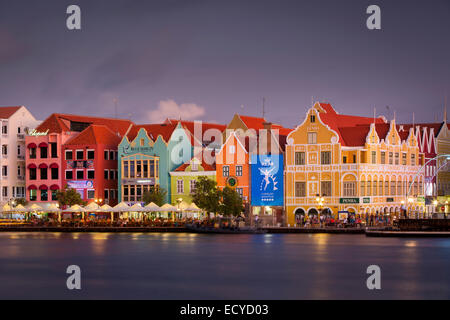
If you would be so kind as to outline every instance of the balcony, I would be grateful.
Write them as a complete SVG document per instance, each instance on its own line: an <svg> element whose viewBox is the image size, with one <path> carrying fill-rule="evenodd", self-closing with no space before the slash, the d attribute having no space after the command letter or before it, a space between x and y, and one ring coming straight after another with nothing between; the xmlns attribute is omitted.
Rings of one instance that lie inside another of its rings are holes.
<svg viewBox="0 0 450 320"><path fill-rule="evenodd" d="M17 158L18 160L23 161L25 160L25 155L18 155Z"/></svg>
<svg viewBox="0 0 450 320"><path fill-rule="evenodd" d="M19 175L17 176L18 180L23 181L25 180L25 176L21 175Z"/></svg>
<svg viewBox="0 0 450 320"><path fill-rule="evenodd" d="M17 140L22 141L26 140L25 139L25 134L19 133L17 135Z"/></svg>

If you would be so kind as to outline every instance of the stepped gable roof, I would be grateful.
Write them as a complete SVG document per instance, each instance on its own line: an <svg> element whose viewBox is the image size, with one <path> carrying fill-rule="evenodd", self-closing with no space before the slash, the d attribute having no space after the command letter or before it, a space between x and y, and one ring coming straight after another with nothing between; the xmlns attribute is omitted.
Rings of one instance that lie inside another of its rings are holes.
<svg viewBox="0 0 450 320"><path fill-rule="evenodd" d="M74 137L68 140L64 145L92 145L96 144L111 145L118 145L121 139L120 136L111 131L107 126L103 125L90 125L90 126Z"/></svg>
<svg viewBox="0 0 450 320"><path fill-rule="evenodd" d="M200 158L202 158L201 163L198 164L201 165L203 167L204 171L215 171L215 163L212 165L209 164L205 162L203 157ZM177 168L174 171L181 172L185 171L187 167L191 164L191 161L193 158L190 160L184 163Z"/></svg>
<svg viewBox="0 0 450 320"><path fill-rule="evenodd" d="M71 131L76 131L80 130L80 132L87 128L88 126L93 124L100 125L106 125L109 129L115 133L119 133L122 137L126 133L129 128L133 123L132 121L123 119L104 118L100 117L85 116L66 114L53 113L36 128L36 131L49 131L49 133L59 133ZM73 128L71 124L79 124L78 128Z"/></svg>
<svg viewBox="0 0 450 320"><path fill-rule="evenodd" d="M158 136L161 136L164 141L168 143L171 137L173 132L177 128L177 123L162 123L158 124L133 125L127 134L128 141L133 141L136 137L139 131L142 127L146 131L148 135L153 141L157 140Z"/></svg>
<svg viewBox="0 0 450 320"><path fill-rule="evenodd" d="M0 107L0 119L8 119L16 112L22 107L20 106L6 106L4 107Z"/></svg>

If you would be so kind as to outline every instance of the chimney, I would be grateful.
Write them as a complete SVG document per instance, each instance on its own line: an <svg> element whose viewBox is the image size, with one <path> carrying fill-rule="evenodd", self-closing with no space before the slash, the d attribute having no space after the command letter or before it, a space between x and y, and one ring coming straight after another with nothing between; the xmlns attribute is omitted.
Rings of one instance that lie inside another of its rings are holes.
<svg viewBox="0 0 450 320"><path fill-rule="evenodd" d="M266 139L265 144L261 151L261 145L260 148L260 154L262 150L263 155L264 154L271 154L271 147L272 133L271 135L272 129L272 123L270 122L265 121L264 123L263 121L263 127L265 131L266 134L265 141Z"/></svg>

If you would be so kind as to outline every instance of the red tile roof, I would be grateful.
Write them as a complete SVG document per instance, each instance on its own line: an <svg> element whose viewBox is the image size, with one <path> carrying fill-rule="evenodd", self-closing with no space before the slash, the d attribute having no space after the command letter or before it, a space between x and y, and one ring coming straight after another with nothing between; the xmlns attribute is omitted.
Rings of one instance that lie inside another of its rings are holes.
<svg viewBox="0 0 450 320"><path fill-rule="evenodd" d="M8 106L6 107L0 107L0 119L8 119L16 112L22 107L20 106Z"/></svg>
<svg viewBox="0 0 450 320"><path fill-rule="evenodd" d="M165 123L161 124L153 124L137 125L133 125L127 134L128 141L131 141L135 139L138 133L141 128L145 129L148 135L153 141L157 140L158 136L161 136L163 140L167 143L170 139L173 132L177 127L177 123L172 123L170 124Z"/></svg>
<svg viewBox="0 0 450 320"><path fill-rule="evenodd" d="M321 121L327 125L333 130L336 131L339 136L340 143L344 146L363 146L368 132L369 132L370 124L375 122L377 133L383 135L379 138L384 138L389 129L389 124L386 123L383 117L374 118L339 114L334 109L329 103L318 103L323 110L319 110L319 116ZM387 128L386 132L383 134L385 130L385 124ZM378 133L379 129L381 133Z"/></svg>
<svg viewBox="0 0 450 320"><path fill-rule="evenodd" d="M264 123L268 122L266 119L258 117L247 116L241 115L238 114L239 117L247 127L248 129L252 129L259 130L264 129ZM279 135L283 135L287 136L293 129L283 127L282 125L272 123L272 129L275 129L279 130Z"/></svg>
<svg viewBox="0 0 450 320"><path fill-rule="evenodd" d="M90 125L90 126L74 137L68 140L64 145L94 145L98 144L109 145L113 145L117 146L120 142L121 138L107 127L108 126L102 125Z"/></svg>
<svg viewBox="0 0 450 320"><path fill-rule="evenodd" d="M103 125L107 125L110 130L123 136L132 124L135 124L129 120L108 118L85 116L74 115L68 114L63 114L53 113L37 127L35 131L44 131L49 130L50 133L60 133L64 132L71 131L71 122L77 122L89 124Z"/></svg>
<svg viewBox="0 0 450 320"><path fill-rule="evenodd" d="M203 167L204 171L215 171L215 164L213 165L208 164L204 161L204 157L200 157L202 158L201 162L202 161L200 165ZM181 172L185 171L187 167L191 164L191 160L184 163L177 168L174 171Z"/></svg>

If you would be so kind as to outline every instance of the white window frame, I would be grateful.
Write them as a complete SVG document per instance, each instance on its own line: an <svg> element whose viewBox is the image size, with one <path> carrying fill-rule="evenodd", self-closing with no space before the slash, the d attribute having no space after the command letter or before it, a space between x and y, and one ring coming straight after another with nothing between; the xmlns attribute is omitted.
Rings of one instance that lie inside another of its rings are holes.
<svg viewBox="0 0 450 320"><path fill-rule="evenodd" d="M65 160L72 160L73 162L74 158L73 150L65 150ZM70 152L72 153L72 159L68 159L67 157L67 153Z"/></svg>
<svg viewBox="0 0 450 320"><path fill-rule="evenodd" d="M177 182L177 194L183 194L184 192L184 180L182 179L178 179ZM181 181L181 185L180 183Z"/></svg>

